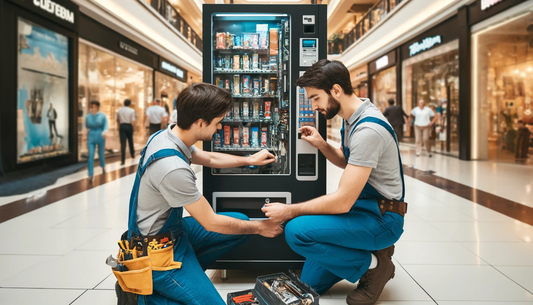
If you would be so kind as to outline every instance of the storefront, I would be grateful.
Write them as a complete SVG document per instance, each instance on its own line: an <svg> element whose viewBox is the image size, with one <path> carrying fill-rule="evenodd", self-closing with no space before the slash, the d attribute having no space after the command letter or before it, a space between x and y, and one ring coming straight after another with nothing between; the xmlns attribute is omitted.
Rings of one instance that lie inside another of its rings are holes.
<svg viewBox="0 0 533 305"><path fill-rule="evenodd" d="M417 107L420 101L424 101L425 105L433 110L437 118L431 134L433 145L432 150L459 157L459 44L458 33L455 29L458 17L454 16L446 21L403 44L401 48L401 74L402 84L401 97L403 110L409 115L413 108ZM409 143L414 143L414 128L412 124L405 127L403 141Z"/></svg>
<svg viewBox="0 0 533 305"><path fill-rule="evenodd" d="M162 106L169 109L170 114L175 107L175 102L179 94L187 85L187 71L175 64L161 57L159 59L159 71L155 71L155 97L161 99Z"/></svg>
<svg viewBox="0 0 533 305"><path fill-rule="evenodd" d="M397 102L398 96L397 97L398 86L397 82L398 78L397 75L398 71L397 64L398 63L397 56L397 50L395 49L377 58L376 60L372 61L368 64L369 84L369 95L371 100L383 113L388 105L388 99L393 99Z"/></svg>
<svg viewBox="0 0 533 305"><path fill-rule="evenodd" d="M75 133L72 127L75 125L74 115L76 108L74 101L77 94L77 65L79 10L78 6L72 2L63 0L43 1L18 0L16 1L0 1L1 11L1 75L0 89L2 93L0 119L0 137L2 146L0 150L0 172L10 172L45 165L56 165L74 163L76 159Z"/></svg>
<svg viewBox="0 0 533 305"><path fill-rule="evenodd" d="M106 155L111 155L120 152L119 126L115 119L117 110L122 107L125 99L130 99L132 103L130 107L136 111L137 119L133 124L134 128L134 144L136 150L142 149L146 142L146 130L144 122L145 109L150 106L153 98L154 76L154 70L159 64L158 56L132 41L82 14L80 24L78 102L79 108L77 120L78 126L78 142L79 160L86 160L88 156L85 118L89 111L90 101L99 101L101 105L100 110L107 116L109 131L106 140ZM160 96L157 92L155 96Z"/></svg>
<svg viewBox="0 0 533 305"><path fill-rule="evenodd" d="M483 0L469 6L471 19L472 73L472 134L472 141L471 145L472 159L525 164L532 165L533 151L533 14L533 2L505 0L490 6L485 5Z"/></svg>

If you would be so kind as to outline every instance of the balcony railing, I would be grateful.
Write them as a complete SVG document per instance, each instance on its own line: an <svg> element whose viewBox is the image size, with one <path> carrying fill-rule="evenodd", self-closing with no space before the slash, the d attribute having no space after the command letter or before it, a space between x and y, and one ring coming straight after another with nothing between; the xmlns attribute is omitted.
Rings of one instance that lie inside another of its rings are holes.
<svg viewBox="0 0 533 305"><path fill-rule="evenodd" d="M360 39L374 27L378 24L393 10L402 2L407 0L380 0L374 5L352 29L341 38L338 34L335 34L333 39L328 40L328 54L340 54L353 44Z"/></svg>
<svg viewBox="0 0 533 305"><path fill-rule="evenodd" d="M196 33L194 31L176 9L166 0L144 0L149 4L166 20L179 32L201 52L203 44L201 37Z"/></svg>

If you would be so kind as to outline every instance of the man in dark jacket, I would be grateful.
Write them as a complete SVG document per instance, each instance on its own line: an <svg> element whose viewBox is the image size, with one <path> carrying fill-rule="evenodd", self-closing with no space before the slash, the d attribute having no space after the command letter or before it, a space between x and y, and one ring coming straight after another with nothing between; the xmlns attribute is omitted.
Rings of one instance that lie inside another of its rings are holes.
<svg viewBox="0 0 533 305"><path fill-rule="evenodd" d="M398 141L401 141L403 137L403 126L405 123L404 117L408 118L407 114L404 111L400 106L394 106L395 102L393 98L388 100L390 106L386 108L383 114L387 119L392 126L394 130L397 137Z"/></svg>

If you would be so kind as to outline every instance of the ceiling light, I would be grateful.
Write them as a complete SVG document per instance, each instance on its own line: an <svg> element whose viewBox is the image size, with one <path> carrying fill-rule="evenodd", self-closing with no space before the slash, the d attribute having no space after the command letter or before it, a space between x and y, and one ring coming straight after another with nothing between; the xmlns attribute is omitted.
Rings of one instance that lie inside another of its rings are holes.
<svg viewBox="0 0 533 305"><path fill-rule="evenodd" d="M529 72L533 71L532 67L528 67L527 70Z"/></svg>
<svg viewBox="0 0 533 305"><path fill-rule="evenodd" d="M519 70L514 70L515 75L516 74L519 74Z"/></svg>

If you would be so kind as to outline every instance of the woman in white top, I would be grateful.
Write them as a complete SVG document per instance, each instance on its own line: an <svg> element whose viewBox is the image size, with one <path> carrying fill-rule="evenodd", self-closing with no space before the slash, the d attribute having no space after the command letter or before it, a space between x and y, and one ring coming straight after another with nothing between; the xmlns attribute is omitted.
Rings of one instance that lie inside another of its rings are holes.
<svg viewBox="0 0 533 305"><path fill-rule="evenodd" d="M424 100L420 100L418 103L419 106L415 107L411 112L411 117L414 117L415 132L416 146L416 157L420 156L422 150L422 146L423 142L429 157L432 157L431 153L430 132L431 128L435 122L436 118L435 114L431 108L425 106Z"/></svg>

